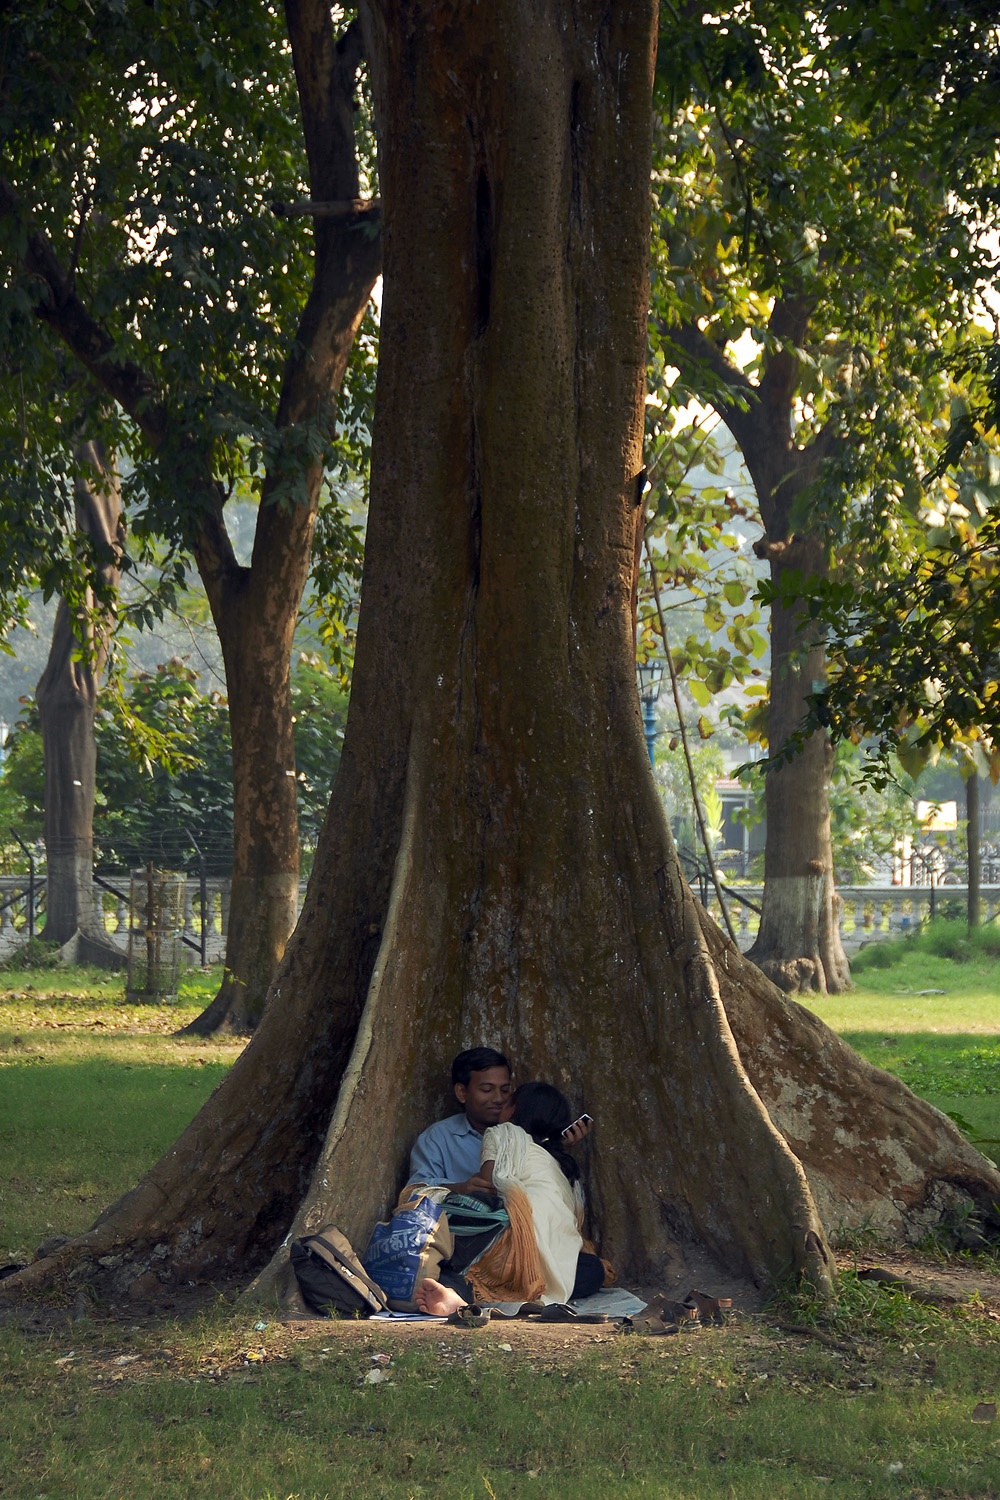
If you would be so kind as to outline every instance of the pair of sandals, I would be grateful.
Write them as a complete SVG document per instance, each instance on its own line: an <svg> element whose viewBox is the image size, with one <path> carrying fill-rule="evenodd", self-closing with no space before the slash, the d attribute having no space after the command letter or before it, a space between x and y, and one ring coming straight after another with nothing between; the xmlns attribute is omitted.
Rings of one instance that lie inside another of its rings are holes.
<svg viewBox="0 0 1000 1500"><path fill-rule="evenodd" d="M606 1313L583 1313L566 1304L523 1304L519 1315L534 1323L591 1325L615 1322L623 1334L639 1333L648 1336L667 1336L679 1333L684 1324L724 1326L726 1312L732 1308L732 1298L714 1296L692 1288L682 1302L661 1296L653 1300L639 1316L612 1320ZM476 1304L471 1304L457 1310L446 1319L449 1324L469 1328L482 1328L491 1321L491 1309Z"/></svg>
<svg viewBox="0 0 1000 1500"><path fill-rule="evenodd" d="M625 1334L638 1333L647 1336L670 1336L679 1333L684 1325L694 1324L724 1326L725 1314L732 1306L732 1298L716 1297L692 1288L681 1302L661 1296L649 1304L641 1315L635 1318L626 1317L621 1321L620 1331Z"/></svg>
<svg viewBox="0 0 1000 1500"><path fill-rule="evenodd" d="M567 1304L549 1304L525 1303L520 1310L519 1315L534 1323L557 1324L603 1324L611 1321L606 1313L582 1313ZM475 1304L471 1304L455 1311L446 1320L448 1324L469 1328L482 1328L491 1320L491 1309Z"/></svg>

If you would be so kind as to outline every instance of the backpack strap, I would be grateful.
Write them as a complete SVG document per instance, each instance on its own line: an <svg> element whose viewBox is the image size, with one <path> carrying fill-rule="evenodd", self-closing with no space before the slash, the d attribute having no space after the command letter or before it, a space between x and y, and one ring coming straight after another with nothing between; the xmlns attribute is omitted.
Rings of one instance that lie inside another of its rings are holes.
<svg viewBox="0 0 1000 1500"><path fill-rule="evenodd" d="M383 1308L388 1308L387 1299L381 1287L369 1277L361 1265L345 1256L327 1239L318 1233L308 1237L308 1242L321 1246L337 1265L347 1270L351 1276L362 1282Z"/></svg>

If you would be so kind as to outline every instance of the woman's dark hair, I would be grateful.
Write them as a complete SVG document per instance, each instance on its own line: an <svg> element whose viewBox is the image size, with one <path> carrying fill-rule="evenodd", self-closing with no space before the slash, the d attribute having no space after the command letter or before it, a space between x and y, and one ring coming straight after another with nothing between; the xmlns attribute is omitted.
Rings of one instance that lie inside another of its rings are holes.
<svg viewBox="0 0 1000 1500"><path fill-rule="evenodd" d="M576 1162L562 1146L562 1132L572 1121L571 1107L565 1095L551 1084L536 1081L522 1084L517 1088L514 1098L513 1122L526 1131L535 1142L551 1154L569 1181L573 1183L579 1180L580 1173Z"/></svg>

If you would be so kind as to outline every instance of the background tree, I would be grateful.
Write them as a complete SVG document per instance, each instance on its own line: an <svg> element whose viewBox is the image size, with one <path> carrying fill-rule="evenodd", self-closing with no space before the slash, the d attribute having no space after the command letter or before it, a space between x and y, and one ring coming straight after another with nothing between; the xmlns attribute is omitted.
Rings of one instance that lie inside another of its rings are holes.
<svg viewBox="0 0 1000 1500"><path fill-rule="evenodd" d="M250 1028L259 1016L269 980L294 921L299 880L289 659L333 429L336 397L380 261L376 206L361 203L354 98L360 51L356 24L335 35L328 8L317 0L290 0L285 12L295 80L277 15L266 5L253 5L220 35L215 12L184 0L72 10L38 0L5 18L0 199L9 359L36 394L44 367L61 358L76 367L83 390L114 403L101 431L113 428L116 452L130 454L139 509L131 522L132 535L156 534L193 553L204 583L225 658L233 745L234 823L233 891L224 985L196 1029ZM239 479L258 488L261 505L251 561L239 563L224 521L226 500ZM323 205L311 235L266 210L279 183Z"/></svg>
<svg viewBox="0 0 1000 1500"><path fill-rule="evenodd" d="M209 875L229 876L232 865L232 771L228 708L223 694L204 690L188 662L176 656L153 671L133 673L116 693L105 693L98 701L94 739L96 747L96 864L105 870L127 870L152 860L167 868L184 868L202 853ZM302 836L313 844L329 800L330 787L337 768L347 700L336 679L318 658L300 655L291 674ZM17 799L18 827L26 838L41 830L46 791L39 709L31 705L11 735L0 782Z"/></svg>
<svg viewBox="0 0 1000 1500"><path fill-rule="evenodd" d="M948 198L948 183L895 148L892 103L861 98L846 64L811 24L776 7L751 18L707 18L676 30L663 72L676 80L669 58L693 49L694 104L679 111L664 151L660 198L663 262L678 274L660 279L657 304L682 367L684 388L716 406L741 448L756 489L766 536L756 549L771 567L771 674L764 911L752 956L784 988L840 989L850 982L835 905L829 810L832 751L824 728L799 733L826 669L822 630L796 599L802 580L825 578L850 504L865 497L868 530L880 530L890 506L915 489L935 407L941 346L967 319L984 258ZM746 334L755 340L755 357L741 361L732 350Z"/></svg>
<svg viewBox="0 0 1000 1500"><path fill-rule="evenodd" d="M683 1276L698 1246L737 1272L768 1280L800 1270L826 1288L833 1268L817 1205L834 1225L868 1222L893 1235L939 1219L948 1204L971 1203L994 1225L1000 1177L939 1113L853 1054L820 1021L786 999L715 930L682 882L643 744L634 677L634 584L645 377L650 93L655 43L654 6L535 2L529 27L519 0L445 14L435 0L375 0L366 7L387 230L385 283L368 533L354 681L343 755L305 907L256 1037L187 1131L141 1184L82 1238L3 1283L7 1299L90 1257L112 1262L80 1269L138 1294L149 1285L151 1246L179 1279L265 1259L290 1230L333 1218L358 1242L393 1195L415 1130L442 1105L448 1058L471 1040L506 1042L523 1072L562 1080L602 1123L589 1166L598 1237L628 1275ZM261 1289L287 1268L280 1249Z"/></svg>
<svg viewBox="0 0 1000 1500"><path fill-rule="evenodd" d="M76 457L84 470L76 477L74 506L78 536L91 555L97 574L97 588L86 587L77 599L60 599L47 664L36 690L45 772L46 915L43 936L59 946L64 956L76 961L118 963L119 957L106 940L93 886L96 754L94 728L98 691L112 625L122 543L120 490L113 464L98 443L83 444Z"/></svg>

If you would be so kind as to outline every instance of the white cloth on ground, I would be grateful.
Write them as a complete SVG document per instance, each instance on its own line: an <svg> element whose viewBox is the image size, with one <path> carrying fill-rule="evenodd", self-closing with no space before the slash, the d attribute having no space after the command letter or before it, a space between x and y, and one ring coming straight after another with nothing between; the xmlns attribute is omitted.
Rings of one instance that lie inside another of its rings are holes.
<svg viewBox="0 0 1000 1500"><path fill-rule="evenodd" d="M544 1302L567 1302L573 1290L582 1243L583 1197L578 1185L571 1185L555 1160L520 1127L511 1122L489 1127L484 1134L480 1161L494 1161L493 1182L495 1190L503 1196L511 1187L522 1190L531 1207L535 1238L545 1282Z"/></svg>

